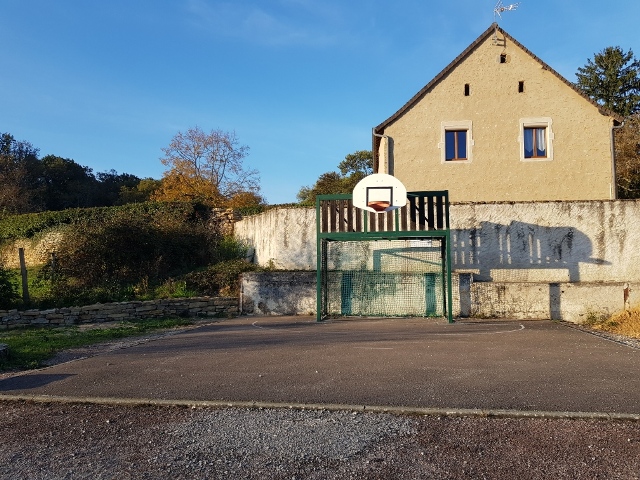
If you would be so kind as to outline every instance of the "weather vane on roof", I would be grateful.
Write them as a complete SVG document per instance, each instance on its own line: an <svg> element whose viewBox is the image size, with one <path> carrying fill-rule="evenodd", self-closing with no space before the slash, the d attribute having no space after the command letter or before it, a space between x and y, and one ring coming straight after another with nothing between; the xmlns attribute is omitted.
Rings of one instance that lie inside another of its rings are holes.
<svg viewBox="0 0 640 480"><path fill-rule="evenodd" d="M494 8L494 20L495 22L497 16L501 18L501 13L505 12L506 11L512 11L517 9L520 4L519 2L505 6L503 5L502 0L499 0Z"/></svg>

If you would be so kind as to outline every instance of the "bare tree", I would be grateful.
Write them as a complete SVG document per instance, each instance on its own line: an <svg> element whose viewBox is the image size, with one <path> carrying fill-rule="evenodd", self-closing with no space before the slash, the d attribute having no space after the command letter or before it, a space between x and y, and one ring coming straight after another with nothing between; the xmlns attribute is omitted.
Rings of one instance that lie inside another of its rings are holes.
<svg viewBox="0 0 640 480"><path fill-rule="evenodd" d="M169 168L163 175L163 184L153 197L159 200L194 199L211 203L224 202L240 192L250 192L258 194L260 190L258 171L245 168L243 162L250 148L240 144L235 132L225 132L219 129L206 133L197 126L184 132L177 132L168 147L162 149L165 155L160 161Z"/></svg>

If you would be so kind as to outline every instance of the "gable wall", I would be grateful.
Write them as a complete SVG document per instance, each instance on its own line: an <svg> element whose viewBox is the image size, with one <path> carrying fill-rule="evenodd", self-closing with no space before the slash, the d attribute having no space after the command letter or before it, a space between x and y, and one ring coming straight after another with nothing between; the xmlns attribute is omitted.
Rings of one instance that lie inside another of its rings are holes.
<svg viewBox="0 0 640 480"><path fill-rule="evenodd" d="M610 199L612 180L611 157L611 118L600 114L596 108L509 39L501 46L494 45L490 35L411 108L385 129L384 134L391 136L390 172L400 179L410 191L449 189L451 201L476 201L577 200ZM552 121L554 159L547 161L520 161L520 117L550 117ZM439 144L441 140L441 122L472 120L473 158L470 163L442 162ZM501 65L498 60L501 53L508 54L509 62ZM518 93L518 81L525 81L525 93ZM470 96L464 96L464 85L469 83L471 91ZM379 158L384 159L385 142L381 142Z"/></svg>

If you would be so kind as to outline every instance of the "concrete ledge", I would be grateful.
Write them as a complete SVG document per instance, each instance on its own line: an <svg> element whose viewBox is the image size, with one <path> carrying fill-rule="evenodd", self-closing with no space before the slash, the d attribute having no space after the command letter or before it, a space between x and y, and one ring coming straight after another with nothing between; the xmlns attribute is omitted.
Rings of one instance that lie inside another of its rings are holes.
<svg viewBox="0 0 640 480"><path fill-rule="evenodd" d="M636 304L640 304L640 283L603 282L597 283L583 282L571 283L515 282L475 282L471 273L453 273L453 312L456 317L525 319L549 319L580 323L610 315ZM242 275L241 314L272 315L316 315L316 273L312 271L302 272L253 272Z"/></svg>
<svg viewBox="0 0 640 480"><path fill-rule="evenodd" d="M227 408L250 409L283 409L341 411L416 416L476 417L487 418L536 418L559 419L577 419L640 422L640 414L592 412L548 411L524 410L480 409L402 407L392 406L336 404L325 404L285 402L235 401L170 400L134 398L109 398L30 395L8 395L0 394L0 402L28 402L74 404L112 405L117 406L178 406L183 407L223 409Z"/></svg>
<svg viewBox="0 0 640 480"><path fill-rule="evenodd" d="M471 316L485 318L540 319L560 320L577 323L609 316L630 306L640 303L640 284L618 283L591 283L587 282L571 283L520 283L498 282L476 282L471 284Z"/></svg>

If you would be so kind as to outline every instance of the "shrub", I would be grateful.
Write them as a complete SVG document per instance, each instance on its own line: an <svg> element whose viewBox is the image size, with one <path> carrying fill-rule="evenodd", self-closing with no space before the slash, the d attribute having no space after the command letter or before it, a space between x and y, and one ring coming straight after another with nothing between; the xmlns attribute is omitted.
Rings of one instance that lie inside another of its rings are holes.
<svg viewBox="0 0 640 480"><path fill-rule="evenodd" d="M210 239L212 252L212 263L216 263L245 258L249 249L244 242L239 241L232 236L222 236Z"/></svg>
<svg viewBox="0 0 640 480"><path fill-rule="evenodd" d="M7 269L4 265L0 264L0 308L6 309L14 306L16 301L19 299L19 295L17 287L17 281L14 273Z"/></svg>
<svg viewBox="0 0 640 480"><path fill-rule="evenodd" d="M65 229L63 240L56 253L55 272L49 264L44 271L52 283L52 291L56 298L75 298L96 301L124 300L136 297L135 285L156 285L169 278L208 264L212 260L211 237L204 220L183 215L184 212L165 212L136 215L126 212L110 216L100 221L83 222L77 226Z"/></svg>
<svg viewBox="0 0 640 480"><path fill-rule="evenodd" d="M258 265L252 264L240 259L222 261L201 271L193 272L185 275L187 288L198 291L200 294L212 296L219 295L234 295L239 293L239 284L238 280L241 273L261 270Z"/></svg>

